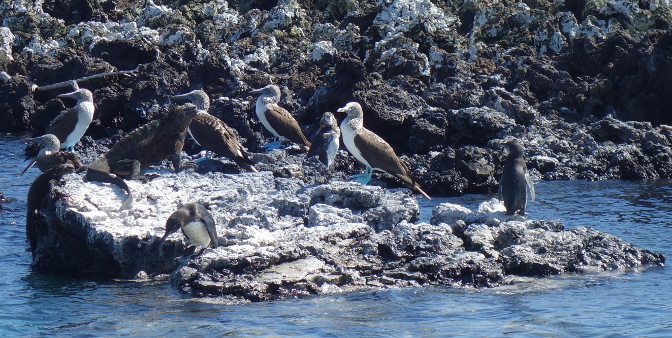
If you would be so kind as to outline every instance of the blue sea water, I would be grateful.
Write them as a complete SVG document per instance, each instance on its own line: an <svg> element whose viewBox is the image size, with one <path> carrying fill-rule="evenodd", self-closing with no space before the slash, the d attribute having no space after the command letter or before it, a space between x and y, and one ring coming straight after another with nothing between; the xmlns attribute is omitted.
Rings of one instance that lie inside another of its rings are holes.
<svg viewBox="0 0 672 338"><path fill-rule="evenodd" d="M20 178L15 177L25 164L21 158L22 144L14 138L0 138L0 191L13 201L4 204L0 216L0 337L32 337L65 336L71 337L182 336L196 337L245 336L274 337L639 337L672 337L672 274L669 267L655 267L633 271L532 278L513 285L488 289L433 287L367 291L271 302L235 304L218 299L193 299L177 293L168 282L99 282L47 276L34 273L30 267L31 257L25 237L25 199L30 182L38 175L38 169L32 169ZM566 227L587 225L622 238L640 247L672 256L672 182L667 180L637 182L625 181L545 181L536 183L537 199L528 206L529 218L562 221ZM491 196L468 195L456 198L421 199L422 218L428 221L433 206L444 201L461 204L473 209Z"/></svg>

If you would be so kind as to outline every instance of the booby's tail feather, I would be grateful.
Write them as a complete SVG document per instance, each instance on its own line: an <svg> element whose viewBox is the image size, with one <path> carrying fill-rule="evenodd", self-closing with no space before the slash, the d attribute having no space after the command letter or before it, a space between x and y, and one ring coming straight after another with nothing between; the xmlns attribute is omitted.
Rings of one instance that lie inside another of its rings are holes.
<svg viewBox="0 0 672 338"><path fill-rule="evenodd" d="M393 176L395 176L401 180L408 188L417 192L421 194L426 197L426 198L431 200L431 197L425 192L422 189L417 181L418 181L417 177L409 173L407 175L403 175L399 174Z"/></svg>
<svg viewBox="0 0 672 338"><path fill-rule="evenodd" d="M32 158L34 159L29 163L29 165L24 168L18 175L19 177L23 175L27 170L34 166L36 162L36 158Z"/></svg>

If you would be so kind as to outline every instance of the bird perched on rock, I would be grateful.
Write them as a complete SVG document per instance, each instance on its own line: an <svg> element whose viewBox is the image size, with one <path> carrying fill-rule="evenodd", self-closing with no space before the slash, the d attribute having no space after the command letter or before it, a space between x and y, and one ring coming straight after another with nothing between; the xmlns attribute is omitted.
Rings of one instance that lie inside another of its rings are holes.
<svg viewBox="0 0 672 338"><path fill-rule="evenodd" d="M174 96L171 98L188 100L198 108L198 113L193 118L187 130L189 134L197 144L207 151L225 156L233 160L241 167L245 168L250 171L257 172L257 170L253 167L254 163L248 156L247 152L238 141L235 131L222 121L216 117L208 113L210 102L208 95L203 90L195 90L188 93ZM211 156L206 155L206 158L211 158Z"/></svg>
<svg viewBox="0 0 672 338"><path fill-rule="evenodd" d="M52 134L48 134L35 138L26 138L21 141L25 143L36 143L42 148L38 153L24 169L19 173L19 177L36 163L40 171L44 172L54 167L62 164L69 163L76 169L82 168L81 162L75 153L67 151L59 151L60 147L60 143L57 137Z"/></svg>
<svg viewBox="0 0 672 338"><path fill-rule="evenodd" d="M69 98L77 100L77 104L73 107L63 112L53 120L47 130L47 134L54 134L59 140L62 147L69 151L73 151L75 145L85 133L93 118L95 109L93 102L93 97L91 91L81 88L69 93L58 95L59 98Z"/></svg>
<svg viewBox="0 0 672 338"><path fill-rule="evenodd" d="M182 230L184 236L188 239L191 244L201 246L202 248L215 247L219 245L217 237L215 221L211 214L201 205L197 203L186 203L183 207L172 213L166 222L166 229L161 241L165 241L166 238L178 230Z"/></svg>
<svg viewBox="0 0 672 338"><path fill-rule="evenodd" d="M307 154L307 157L318 156L319 160L327 166L330 170L333 169L334 164L334 160L339 148L339 140L341 132L333 113L329 112L325 112L320 120L320 128L311 141L311 147Z"/></svg>
<svg viewBox="0 0 672 338"><path fill-rule="evenodd" d="M274 135L274 141L263 145L262 148L269 150L276 149L281 146L283 141L288 140L296 143L302 146L304 151L308 151L311 145L303 133L298 123L288 111L278 105L281 93L278 86L271 84L265 87L254 90L250 93L261 94L256 102L256 114L266 129Z"/></svg>
<svg viewBox="0 0 672 338"><path fill-rule="evenodd" d="M74 146L82 137L88 128L93 118L95 110L92 93L86 89L81 88L72 92L58 95L59 98L71 98L77 100L77 104L73 107L62 112L52 121L47 129L46 134L51 134L56 136L60 143L60 147L68 151L74 151ZM26 159L36 157L42 147L35 148L28 146L24 152Z"/></svg>
<svg viewBox="0 0 672 338"><path fill-rule="evenodd" d="M519 141L514 139L507 143L509 151L499 184L499 190L500 198L503 202L508 214L512 215L516 212L521 215L525 215L525 211L527 202L527 195L530 194L531 201L535 199L535 192L534 187L526 166L523 148Z"/></svg>
<svg viewBox="0 0 672 338"><path fill-rule="evenodd" d="M431 199L421 188L417 181L417 178L412 175L406 164L399 159L391 146L376 134L363 127L363 110L359 103L351 102L344 107L336 110L341 113L347 113L347 118L341 122L341 131L344 145L354 157L366 166L365 173L354 175L352 178L359 183L366 184L370 181L373 170L377 170L386 172L400 179L404 185L430 199Z"/></svg>

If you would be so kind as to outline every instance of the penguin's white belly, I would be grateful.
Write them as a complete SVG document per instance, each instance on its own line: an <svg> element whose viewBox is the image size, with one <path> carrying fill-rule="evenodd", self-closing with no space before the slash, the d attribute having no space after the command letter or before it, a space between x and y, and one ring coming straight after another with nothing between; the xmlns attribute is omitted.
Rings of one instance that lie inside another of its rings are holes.
<svg viewBox="0 0 672 338"><path fill-rule="evenodd" d="M339 145L339 139L337 138L333 138L333 139L329 144L328 148L327 149L327 166L331 168L333 164L336 155L338 151Z"/></svg>
<svg viewBox="0 0 672 338"><path fill-rule="evenodd" d="M211 241L209 234L206 227L205 223L199 221L195 221L189 223L182 227L182 230L185 235L193 245L198 245L204 248L208 247Z"/></svg>

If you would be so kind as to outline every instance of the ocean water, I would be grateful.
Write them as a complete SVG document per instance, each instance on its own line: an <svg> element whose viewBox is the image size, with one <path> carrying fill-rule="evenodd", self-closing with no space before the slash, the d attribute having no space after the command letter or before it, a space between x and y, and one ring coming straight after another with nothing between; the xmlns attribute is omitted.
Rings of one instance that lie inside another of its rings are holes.
<svg viewBox="0 0 672 338"><path fill-rule="evenodd" d="M270 302L234 304L218 299L193 299L177 293L168 282L99 282L47 276L34 273L30 268L31 257L25 237L25 199L30 182L38 175L38 169L32 169L20 178L15 177L25 164L21 156L23 145L15 138L0 138L0 189L11 202L5 203L0 216L0 337L38 337L59 336L78 337L175 336L204 337L237 336L282 337L627 337L672 337L672 274L668 266L628 271L525 279L513 285L488 289L433 287L367 291ZM627 181L545 181L536 183L537 199L528 206L529 219L560 219L566 227L587 225L622 238L637 245L672 257L672 182L667 180L637 182ZM473 209L491 196L468 195L463 197L420 200L423 220L428 220L433 206L444 201L461 204Z"/></svg>

